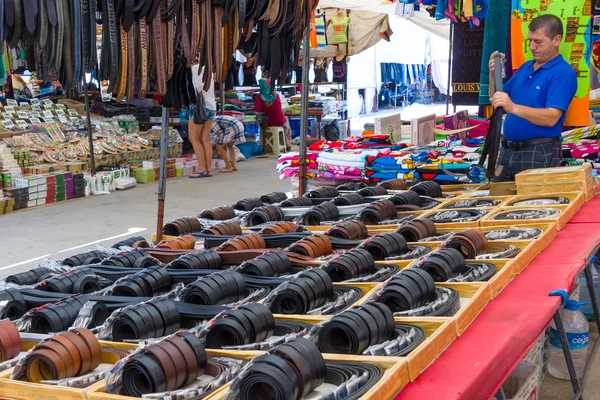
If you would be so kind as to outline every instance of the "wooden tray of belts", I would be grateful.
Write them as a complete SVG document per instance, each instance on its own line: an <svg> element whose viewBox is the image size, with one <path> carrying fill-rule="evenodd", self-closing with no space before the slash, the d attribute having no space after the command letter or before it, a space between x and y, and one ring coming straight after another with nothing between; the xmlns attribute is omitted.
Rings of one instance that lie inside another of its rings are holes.
<svg viewBox="0 0 600 400"><path fill-rule="evenodd" d="M396 359L400 361L405 358L408 362L409 376L412 382L440 355L456 338L456 328L454 318L446 318L434 319L426 317L416 317L404 318L396 317L394 319L396 324L405 324L414 325L425 330L425 340L422 342L407 355L403 357L386 357L391 360ZM313 325L323 321L329 320L332 316L275 315L276 320L281 320L307 323ZM357 355L348 355L358 360L369 363L371 359L377 359L381 356ZM333 356L337 356L339 354L327 353L323 353Z"/></svg>
<svg viewBox="0 0 600 400"><path fill-rule="evenodd" d="M568 205L539 206L523 207L500 207L495 211L483 217L480 222L481 227L506 226L508 225L515 226L529 225L533 223L555 223L558 230L565 226L575 213L577 209L573 204ZM519 218L520 215L528 215L537 218Z"/></svg>
<svg viewBox="0 0 600 400"><path fill-rule="evenodd" d="M370 357L368 362L363 361L363 357L351 355L324 354L323 357L326 362L346 362L375 365L381 368L383 373L379 380L364 394L359 398L370 400L389 399L393 398L410 382L408 368L408 362L406 358L387 357L383 356L375 357ZM212 353L224 357L234 357L250 359L265 353L262 351L249 351L237 352L222 350L212 350ZM221 390L210 397L210 400L224 400L227 396L227 390ZM101 400L110 398L87 398L91 400ZM111 397L112 400L122 400L122 397L117 398Z"/></svg>
<svg viewBox="0 0 600 400"><path fill-rule="evenodd" d="M12 368L0 373L0 393L3 398L7 398L19 400L46 400L50 399L71 400L86 400L86 391L98 384L97 383L85 388L79 388L46 384L36 383L10 379L13 370ZM98 341L101 348L101 359L99 368L108 366L106 364L113 364L137 347L137 345L102 341ZM22 353L28 351L49 335L22 333L21 349Z"/></svg>

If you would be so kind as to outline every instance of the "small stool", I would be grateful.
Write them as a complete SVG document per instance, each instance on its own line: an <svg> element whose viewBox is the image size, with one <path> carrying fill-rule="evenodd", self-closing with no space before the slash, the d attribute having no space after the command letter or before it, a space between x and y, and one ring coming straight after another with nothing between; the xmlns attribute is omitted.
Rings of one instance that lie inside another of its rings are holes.
<svg viewBox="0 0 600 400"><path fill-rule="evenodd" d="M273 127L269 127L265 133L265 146L264 152L267 153L267 147L269 147L271 153L277 156L283 151L284 153L287 147L287 143L283 127L279 126L275 126Z"/></svg>

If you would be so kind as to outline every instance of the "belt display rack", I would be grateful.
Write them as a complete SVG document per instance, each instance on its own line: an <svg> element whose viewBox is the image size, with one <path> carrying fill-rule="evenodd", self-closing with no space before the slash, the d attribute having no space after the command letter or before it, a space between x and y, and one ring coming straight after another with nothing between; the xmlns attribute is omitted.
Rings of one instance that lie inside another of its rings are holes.
<svg viewBox="0 0 600 400"><path fill-rule="evenodd" d="M550 196L488 196L479 207L487 212L477 221L438 221L440 212L461 211L470 187L461 192L429 184L413 190L389 190L380 186L352 193L329 188L312 191L302 198L290 199L278 192L202 211L195 217L182 217L164 224L161 243L154 245L140 236L68 257L58 263L42 262L38 268L6 278L9 288L0 291L3 320L0 325L0 388L9 397L25 400L23 385L42 393L48 390L55 394L75 393L86 399L127 399L158 393L171 399L184 393L210 399L253 398L258 390L272 393L273 398L284 399L320 395L338 399L391 398L422 373L472 323L480 312L545 248L585 201L582 192L555 193ZM550 207L558 212L515 225L495 216L522 210L546 210ZM402 211L407 203L434 203L431 208ZM320 224L304 225L310 212L320 218ZM257 212L263 213L261 223L250 222ZM400 223L389 223L400 215L411 215ZM31 334L45 339L31 344ZM341 197L352 204L339 206ZM363 216L366 209L373 210L368 219Z"/></svg>

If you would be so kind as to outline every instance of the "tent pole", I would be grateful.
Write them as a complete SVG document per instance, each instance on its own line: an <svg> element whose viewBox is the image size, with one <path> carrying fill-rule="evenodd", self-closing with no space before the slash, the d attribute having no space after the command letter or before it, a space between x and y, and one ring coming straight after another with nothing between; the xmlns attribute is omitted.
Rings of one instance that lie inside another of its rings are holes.
<svg viewBox="0 0 600 400"><path fill-rule="evenodd" d="M224 115L225 97L225 93L224 84L222 81L220 84L220 107L221 115Z"/></svg>
<svg viewBox="0 0 600 400"><path fill-rule="evenodd" d="M88 133L89 138L90 160L90 167L91 175L94 176L96 172L95 163L95 158L93 144L93 134L91 126L90 109L90 97L89 99L87 84L85 75L83 79L84 83L85 109L86 113L86 125Z"/></svg>
<svg viewBox="0 0 600 400"><path fill-rule="evenodd" d="M310 1L305 1L304 3L307 8L305 15L305 19L306 33L303 40L302 57L302 68L301 115L300 140L299 169L299 195L303 196L306 191L307 182L306 181L306 166L307 144L308 122L308 100L309 80L308 76L309 68L309 38L310 32L309 28L310 24Z"/></svg>
<svg viewBox="0 0 600 400"><path fill-rule="evenodd" d="M453 42L453 37L454 25L450 20L449 46L448 77L447 84L446 107L446 115L450 114L449 113L449 107L451 88L450 89L451 83L452 64Z"/></svg>
<svg viewBox="0 0 600 400"><path fill-rule="evenodd" d="M167 142L169 129L168 124L168 110L164 105L162 108L162 117L160 143L160 162L158 188L158 209L157 218L156 241L158 244L162 239L162 234L164 219L164 206L166 194L166 175L167 153Z"/></svg>

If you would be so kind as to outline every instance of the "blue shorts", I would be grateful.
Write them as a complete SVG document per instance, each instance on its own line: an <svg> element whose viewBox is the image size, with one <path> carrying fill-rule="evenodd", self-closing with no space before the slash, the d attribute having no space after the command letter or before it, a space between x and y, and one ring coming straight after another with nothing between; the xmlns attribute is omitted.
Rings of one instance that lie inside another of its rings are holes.
<svg viewBox="0 0 600 400"><path fill-rule="evenodd" d="M206 111L207 116L207 120L214 120L216 115L216 110L211 110L207 108ZM189 119L193 119L194 117L194 107L193 105L189 107L188 112L188 117Z"/></svg>

